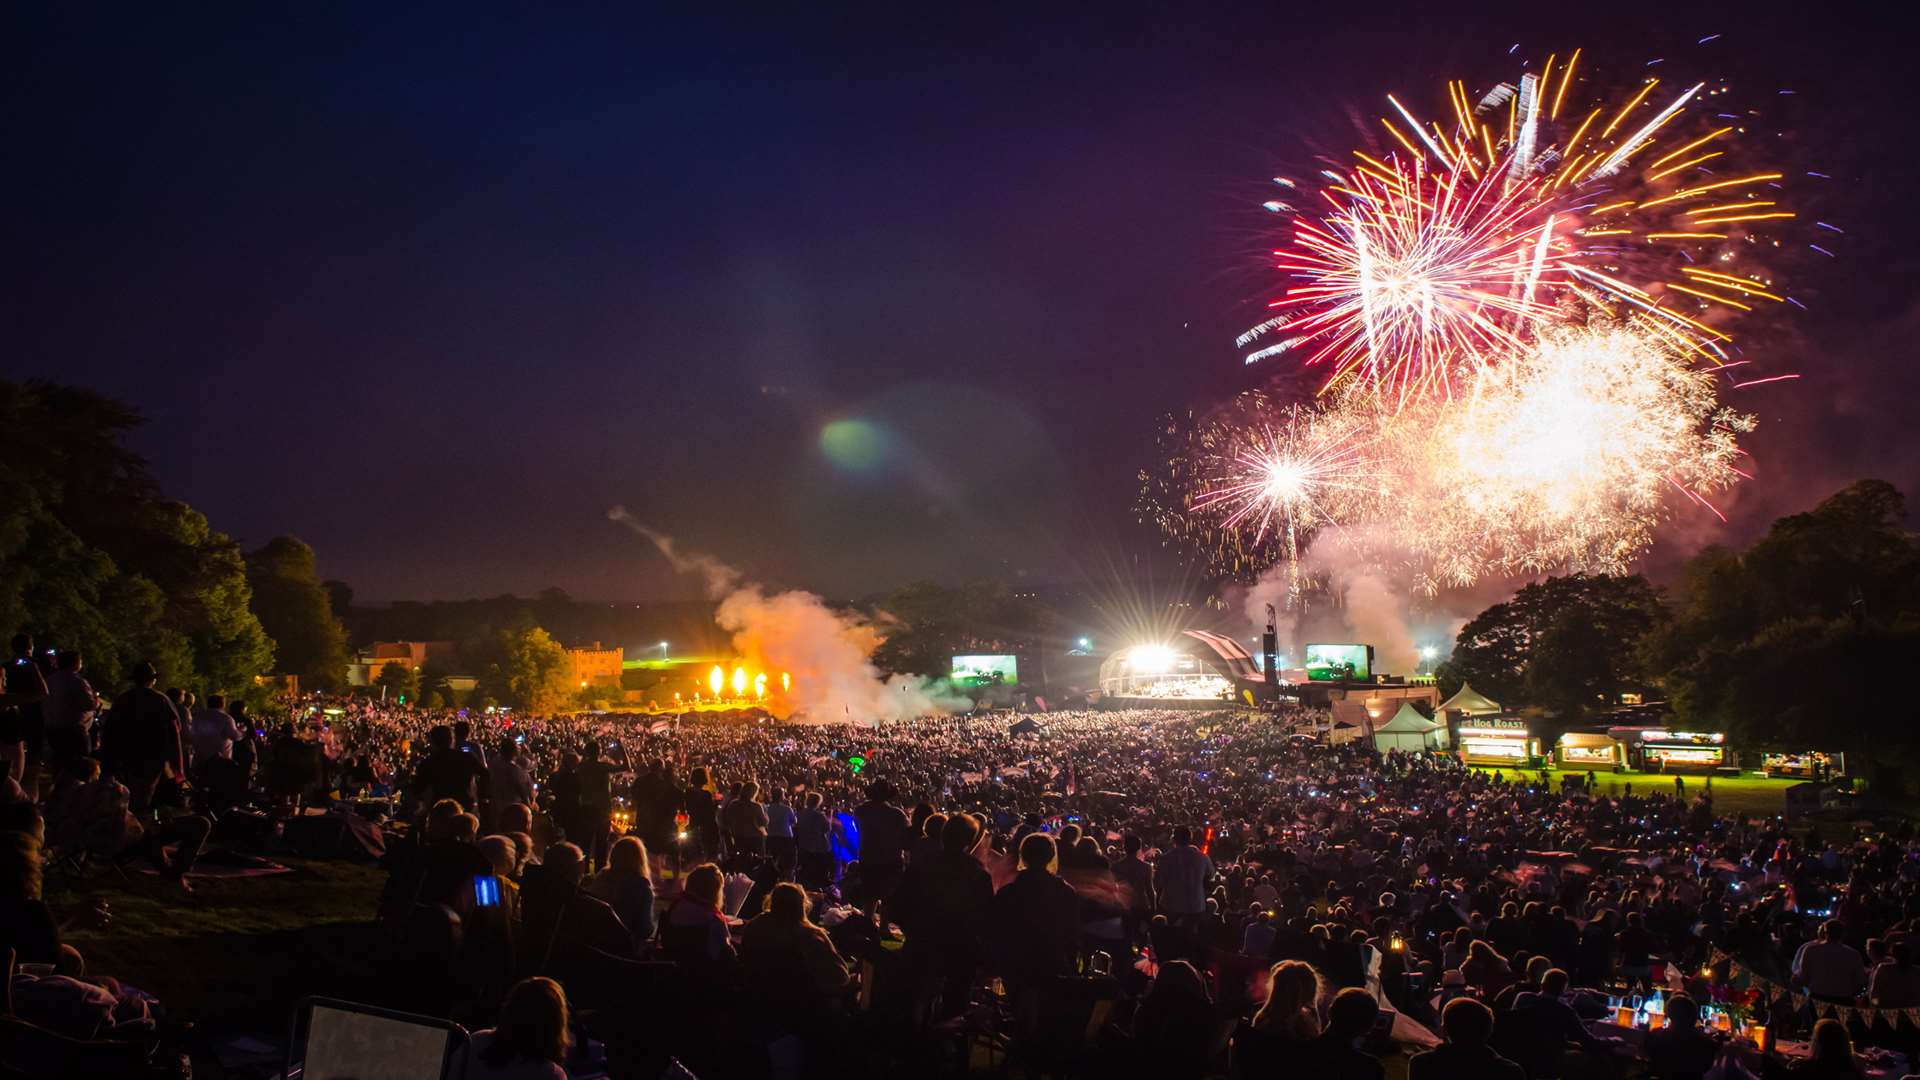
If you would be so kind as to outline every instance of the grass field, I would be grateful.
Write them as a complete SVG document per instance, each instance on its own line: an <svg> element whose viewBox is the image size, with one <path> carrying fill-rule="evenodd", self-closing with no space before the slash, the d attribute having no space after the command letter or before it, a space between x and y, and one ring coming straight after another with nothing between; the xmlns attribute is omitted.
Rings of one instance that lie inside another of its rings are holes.
<svg viewBox="0 0 1920 1080"><path fill-rule="evenodd" d="M1785 805L1785 790L1804 781L1792 779L1768 779L1753 772L1734 777L1713 777L1712 790L1716 810L1722 814L1770 815L1783 813ZM1616 796L1625 794L1630 783L1634 794L1661 793L1671 795L1675 792L1673 775L1630 772L1618 774L1602 771L1596 773L1599 794ZM1686 795L1690 799L1703 789L1705 776L1686 775ZM1548 769L1547 773L1556 790L1565 774L1585 775L1585 770ZM1511 779L1517 770L1475 765L1476 770L1485 773L1501 772ZM1538 773L1525 769L1517 774L1533 778Z"/></svg>
<svg viewBox="0 0 1920 1080"><path fill-rule="evenodd" d="M283 858L294 872L260 879L195 879L195 894L189 897L134 862L125 881L109 868L80 877L64 873L50 873L46 893L60 910L99 898L109 905L112 923L102 928L70 931L64 939L82 952L92 973L118 977L156 996L177 1016L233 1028L282 1029L297 998L347 986L377 970L379 939L372 920L384 873L369 865Z"/></svg>

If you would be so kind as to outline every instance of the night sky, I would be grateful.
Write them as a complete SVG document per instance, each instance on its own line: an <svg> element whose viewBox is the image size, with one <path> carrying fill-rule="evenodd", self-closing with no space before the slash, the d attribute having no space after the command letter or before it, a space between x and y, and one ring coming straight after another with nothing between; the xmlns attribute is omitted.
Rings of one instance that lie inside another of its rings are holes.
<svg viewBox="0 0 1920 1080"><path fill-rule="evenodd" d="M693 591L604 513L622 503L639 519L773 581L858 597L914 577L1055 581L1107 574L1157 550L1130 510L1156 415L1254 385L1231 342L1281 284L1261 256L1284 236L1259 206L1275 172L1306 172L1319 152L1345 153L1388 89L1430 105L1453 74L1481 86L1572 45L1623 80L1657 57L1681 77L1728 77L1741 104L1766 109L1799 206L1847 231L1818 240L1839 256L1783 259L1788 289L1811 309L1744 339L1754 365L1808 377L1738 400L1763 418L1750 443L1761 480L1731 499L1732 526L1684 513L1648 564L1657 572L1702 542L1747 540L1769 520L1862 475L1879 475L1920 496L1920 444L1911 433L1920 322L1910 200L1916 141L1905 30L1840 5L1796 5L1777 15L1568 16L1479 17L1482 6L1084 6L792 15L699 15L676 8L457 5L14 6L5 17L0 92L7 136L0 372L80 383L136 403L153 421L137 440L166 487L250 546L287 531L315 545L323 571L370 599L459 597L560 586L585 599L670 599Z"/></svg>

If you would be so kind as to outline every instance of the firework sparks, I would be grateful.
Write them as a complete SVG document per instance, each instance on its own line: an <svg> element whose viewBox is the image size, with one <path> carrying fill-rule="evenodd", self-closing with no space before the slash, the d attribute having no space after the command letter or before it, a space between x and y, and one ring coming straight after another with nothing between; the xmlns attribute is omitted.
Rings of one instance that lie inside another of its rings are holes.
<svg viewBox="0 0 1920 1080"><path fill-rule="evenodd" d="M1717 265L1724 280L1766 283L1763 268L1732 274L1729 263L1759 249L1760 230L1790 222L1797 212L1778 205L1778 171L1714 178L1740 127L1719 123L1706 103L1723 91L1702 81L1680 90L1646 77L1619 100L1581 102L1590 71L1577 50L1563 63L1550 56L1539 74L1499 84L1475 101L1465 81L1447 82L1447 124L1424 119L1391 93L1380 153L1356 150L1349 170L1324 169L1319 214L1293 213L1292 244L1276 252L1276 266L1292 278L1266 327L1286 331L1244 355L1248 364L1289 352L1327 370L1322 393L1366 382L1381 405L1396 411L1434 397L1449 398L1505 357L1525 351L1544 331L1593 306L1627 305L1639 323L1708 359L1726 360L1728 335L1718 324L1731 315L1783 297L1700 281L1691 266ZM1560 303L1569 294L1590 302L1577 310Z"/></svg>
<svg viewBox="0 0 1920 1080"><path fill-rule="evenodd" d="M1755 419L1720 402L1720 392L1793 380L1793 374L1732 378L1730 321L1772 304L1796 304L1753 256L1783 246L1764 232L1795 222L1776 171L1731 167L1744 119L1714 101L1726 88L1638 75L1620 96L1594 100L1594 66L1577 50L1483 93L1450 80L1444 122L1429 121L1393 94L1379 120L1383 141L1348 168L1322 168L1317 202L1302 194L1282 206L1292 242L1274 255L1291 280L1268 318L1237 339L1247 365L1287 353L1326 373L1310 405L1277 404L1256 391L1207 418L1165 430L1166 468L1142 475L1141 507L1172 536L1205 552L1216 569L1237 576L1287 562L1293 601L1299 601L1301 549L1331 525L1354 557L1393 568L1429 592L1493 577L1567 569L1622 573L1646 550L1658 525L1680 506L1719 516L1718 495L1749 476L1739 442Z"/></svg>
<svg viewBox="0 0 1920 1080"><path fill-rule="evenodd" d="M1251 529L1255 547L1276 532L1290 573L1290 603L1297 607L1300 597L1299 551L1302 536L1321 526L1335 524L1355 509L1365 492L1370 463L1362 429L1335 414L1294 405L1248 440L1228 440L1216 472L1190 500L1189 509L1199 515L1220 515L1220 530Z"/></svg>

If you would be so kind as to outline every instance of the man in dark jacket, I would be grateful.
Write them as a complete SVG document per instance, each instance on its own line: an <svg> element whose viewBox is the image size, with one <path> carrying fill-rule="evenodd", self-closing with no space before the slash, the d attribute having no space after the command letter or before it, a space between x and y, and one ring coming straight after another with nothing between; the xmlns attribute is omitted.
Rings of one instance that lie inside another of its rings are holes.
<svg viewBox="0 0 1920 1080"><path fill-rule="evenodd" d="M1366 990L1349 986L1338 993L1329 1006L1327 1029L1303 1048L1297 1060L1295 1075L1333 1080L1384 1080L1384 1067L1378 1059L1356 1048L1355 1042L1370 1031L1380 1014L1380 1005Z"/></svg>
<svg viewBox="0 0 1920 1080"><path fill-rule="evenodd" d="M103 725L101 753L115 775L129 789L130 807L137 814L149 808L158 782L170 768L177 779L186 776L177 712L165 696L154 687L159 675L153 664L143 662L134 668L131 687L116 698Z"/></svg>
<svg viewBox="0 0 1920 1080"><path fill-rule="evenodd" d="M907 869L889 905L892 917L906 931L905 957L923 983L939 982L944 1008L949 1015L965 1010L968 990L982 953L981 944L994 894L991 876L972 853L981 833L981 822L969 814L957 813L948 818L939 835L940 852L930 860L916 859Z"/></svg>
<svg viewBox="0 0 1920 1080"><path fill-rule="evenodd" d="M460 751L455 745L453 729L445 725L434 725L428 732L429 751L418 765L415 782L419 797L429 807L441 799L454 799L465 810L473 810L477 805L476 785L484 778L484 771L474 755Z"/></svg>
<svg viewBox="0 0 1920 1080"><path fill-rule="evenodd" d="M859 837L859 858L864 889L876 904L890 895L900 879L906 850L911 838L910 823L904 812L891 803L897 792L889 782L881 779L868 788L869 801L856 809L853 814Z"/></svg>
<svg viewBox="0 0 1920 1080"><path fill-rule="evenodd" d="M987 939L995 969L1005 981L1010 993L1016 993L1045 979L1074 973L1079 943L1079 898L1073 889L1050 869L1057 855L1054 839L1044 833L1031 833L1022 840L1019 850L1020 869L1014 879L995 894L989 907Z"/></svg>
<svg viewBox="0 0 1920 1080"><path fill-rule="evenodd" d="M1525 1074L1519 1065L1499 1055L1487 1045L1494 1028L1494 1014L1487 1006L1471 998L1462 997L1449 1002L1442 1013L1442 1027L1447 1040L1444 1045L1414 1056L1409 1063L1408 1080L1525 1080Z"/></svg>

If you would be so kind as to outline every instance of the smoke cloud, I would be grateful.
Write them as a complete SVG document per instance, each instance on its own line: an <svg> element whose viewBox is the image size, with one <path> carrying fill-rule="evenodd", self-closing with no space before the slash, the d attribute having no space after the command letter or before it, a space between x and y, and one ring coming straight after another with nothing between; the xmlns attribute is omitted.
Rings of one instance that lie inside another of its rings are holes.
<svg viewBox="0 0 1920 1080"><path fill-rule="evenodd" d="M1272 604L1279 616L1277 626L1283 651L1295 667L1303 664L1306 641L1370 643L1376 650L1376 670L1400 674L1414 673L1420 662L1421 642L1450 643L1468 614L1485 606L1487 587L1433 597L1416 597L1407 585L1378 568L1402 564L1392 539L1364 529L1328 529L1318 533L1300 559L1308 598L1305 612L1288 609L1289 570L1283 562L1268 568L1244 594L1240 605L1252 627L1264 628L1266 606Z"/></svg>
<svg viewBox="0 0 1920 1080"><path fill-rule="evenodd" d="M678 572L699 575L716 605L715 623L731 634L734 650L751 669L792 675L792 687L785 695L770 694L767 706L777 717L823 723L895 721L949 711L959 703L934 693L922 680L903 676L884 676L870 658L886 637L879 627L860 617L834 611L817 595L799 590L772 592L746 579L740 571L707 554L682 552L670 537L637 521L621 506L608 510L609 519L623 524L651 542Z"/></svg>

